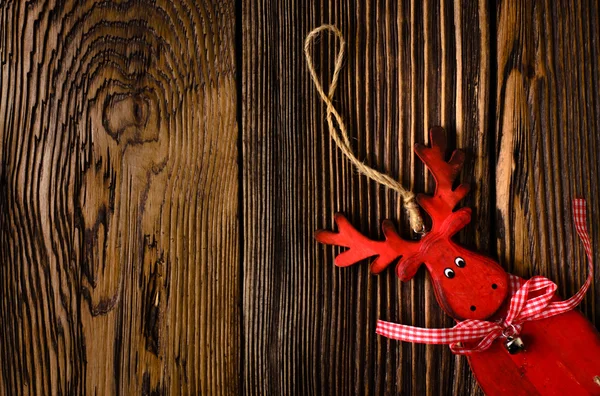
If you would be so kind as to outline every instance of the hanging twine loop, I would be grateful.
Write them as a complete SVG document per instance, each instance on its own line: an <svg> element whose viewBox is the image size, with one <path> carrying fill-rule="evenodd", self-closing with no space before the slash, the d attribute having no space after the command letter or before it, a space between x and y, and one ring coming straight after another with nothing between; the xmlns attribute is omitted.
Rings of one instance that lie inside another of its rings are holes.
<svg viewBox="0 0 600 396"><path fill-rule="evenodd" d="M405 189L402 184L388 175L380 172L370 167L359 160L352 150L346 126L342 118L333 105L332 99L339 80L339 75L343 65L343 60L345 53L346 43L341 32L333 25L325 24L311 31L307 36L305 40L304 50L310 74L314 84L321 98L326 105L326 118L330 134L337 146L355 167L357 171L378 183L399 193L403 200L403 205L408 214L411 227L416 233L424 233L425 228L414 193ZM327 95L315 70L312 55L312 44L322 31L330 31L337 36L340 42L340 48L335 58L335 65L332 79ZM337 129L334 124L334 119L337 124Z"/></svg>

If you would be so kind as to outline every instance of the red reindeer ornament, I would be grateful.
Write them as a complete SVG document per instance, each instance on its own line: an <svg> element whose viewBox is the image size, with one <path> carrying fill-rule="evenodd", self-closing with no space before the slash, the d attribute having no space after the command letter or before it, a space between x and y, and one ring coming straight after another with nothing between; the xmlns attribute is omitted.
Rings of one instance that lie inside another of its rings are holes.
<svg viewBox="0 0 600 396"><path fill-rule="evenodd" d="M431 148L415 145L415 151L434 176L437 185L433 196L417 195L417 201L432 219L432 228L418 241L408 241L401 238L390 221L385 220L382 225L385 241L374 241L364 236L353 227L343 215L336 213L335 220L340 232L318 231L315 236L318 242L350 248L336 256L335 265L345 267L376 256L370 268L372 273L379 273L398 259L396 274L403 281L409 281L423 263L426 267L433 285L437 301L445 312L459 322L455 327L448 329L424 329L381 321L377 324L377 333L399 340L432 344L448 344L454 353L466 355L474 374L485 393L489 395L521 395L600 394L600 337L594 328L574 307L581 301L591 282L591 248L585 225L585 201L575 200L575 222L590 262L588 279L580 291L570 299L562 301L555 295L556 285L547 279L537 276L527 281L507 273L494 260L465 248L453 241L452 237L470 222L471 212L470 208L453 209L468 192L468 185L462 184L455 189L451 188L464 162L464 154L458 150L454 151L449 161L445 162L446 138L443 128L433 128L430 132Z"/></svg>

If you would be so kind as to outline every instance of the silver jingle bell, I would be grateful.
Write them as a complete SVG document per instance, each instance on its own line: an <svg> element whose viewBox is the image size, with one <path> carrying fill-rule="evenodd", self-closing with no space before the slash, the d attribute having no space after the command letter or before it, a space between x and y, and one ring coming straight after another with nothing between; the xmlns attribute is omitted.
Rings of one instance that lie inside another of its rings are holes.
<svg viewBox="0 0 600 396"><path fill-rule="evenodd" d="M524 350L525 346L521 338L517 336L516 337L510 336L509 335L506 339L505 346L510 354L515 354Z"/></svg>

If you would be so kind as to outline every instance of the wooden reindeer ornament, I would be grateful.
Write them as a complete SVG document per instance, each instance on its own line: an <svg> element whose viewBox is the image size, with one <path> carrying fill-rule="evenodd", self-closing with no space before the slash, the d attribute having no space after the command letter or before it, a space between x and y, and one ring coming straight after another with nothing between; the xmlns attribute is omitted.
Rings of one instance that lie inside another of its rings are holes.
<svg viewBox="0 0 600 396"><path fill-rule="evenodd" d="M593 276L591 246L586 227L586 209L584 200L574 200L574 222L588 258L588 277L578 293L564 301L555 295L557 285L540 275L527 280L507 273L492 259L461 246L452 240L453 236L471 221L470 208L453 209L468 192L468 184L452 188L464 160L464 154L459 150L454 151L449 161L445 162L446 140L444 129L437 127L430 131L431 148L415 144L415 151L434 176L437 185L433 196L420 195L416 197L398 182L364 164L353 155L345 124L331 102L342 65L345 43L341 32L333 25L324 25L311 31L305 41L305 53L310 73L318 93L326 105L327 122L333 140L359 172L402 195L413 230L422 231L423 225L417 202L432 218L432 228L418 241L408 241L401 238L390 221L383 221L384 241L371 240L355 229L342 214L335 214L338 232L317 231L316 238L319 242L350 248L336 257L335 265L344 267L372 258L371 271L378 274L397 260L396 273L402 281L409 281L424 263L434 286L436 299L443 310L457 321L456 327L441 329L426 329L382 321L377 322L377 334L402 341L432 344L447 344L455 354L466 355L472 370L484 392L489 395L600 395L600 336L596 330L575 307L580 303L591 284ZM313 65L311 52L313 40L323 31L333 32L340 41L340 49L335 60L335 69L328 93L324 91Z"/></svg>
<svg viewBox="0 0 600 396"><path fill-rule="evenodd" d="M474 375L487 395L571 395L600 394L600 339L596 330L574 307L580 302L591 282L591 252L585 224L585 201L575 201L575 219L590 262L590 276L581 291L568 301L561 301L554 295L557 285L542 277L535 277L526 282L521 278L508 274L492 259L464 248L452 240L453 236L470 222L471 209L465 207L453 212L454 207L468 193L468 186L464 184L453 190L452 185L461 168L465 156L457 149L448 162L444 161L446 138L442 128L433 128L430 133L430 149L417 144L414 150L435 177L436 188L433 196L417 195L417 201L432 218L432 229L417 242L403 240L396 232L392 223L387 220L383 222L384 241L374 241L361 234L339 213L334 217L340 232L317 231L315 236L318 242L350 248L335 257L336 266L345 267L372 257L377 257L371 265L371 272L378 273L397 260L396 273L402 281L410 280L423 263L426 267L433 284L437 301L445 312L459 322L452 329L423 329L380 321L376 329L379 334L399 340L432 344L448 344L454 353L467 355Z"/></svg>

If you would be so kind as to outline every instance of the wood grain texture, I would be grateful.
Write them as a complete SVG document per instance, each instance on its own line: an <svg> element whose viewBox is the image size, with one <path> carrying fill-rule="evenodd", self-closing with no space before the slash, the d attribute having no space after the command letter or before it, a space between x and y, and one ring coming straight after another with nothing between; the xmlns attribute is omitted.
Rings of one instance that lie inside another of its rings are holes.
<svg viewBox="0 0 600 396"><path fill-rule="evenodd" d="M304 36L322 23L334 23L343 31L348 43L347 60L335 101L347 122L358 157L374 167L390 173L418 191L431 190L434 185L411 150L413 142L425 142L429 126L444 125L449 132L451 147L466 147L468 157L462 177L474 190L464 204L475 207L474 221L459 238L468 245L488 251L491 247L491 159L488 155L495 136L488 129L490 63L489 52L490 29L487 2L415 1L325 1L303 6L293 2L243 0L242 5L242 85L244 258L244 390L249 394L466 394L479 392L465 360L454 356L444 347L403 344L374 335L377 318L428 327L451 326L452 322L437 305L431 285L422 270L410 283L401 284L391 270L376 277L369 274L368 264L341 270L333 266L334 249L317 246L311 235L317 228L333 228L333 212L342 211L367 235L381 238L380 221L385 217L398 221L403 237L411 238L407 221L396 196L355 173L328 138L323 108L308 75L302 52ZM332 38L323 38L314 50L317 67L324 79L330 78L336 49Z"/></svg>
<svg viewBox="0 0 600 396"><path fill-rule="evenodd" d="M238 392L240 338L237 140L233 1L0 1L0 304L0 394L230 394Z"/></svg>
<svg viewBox="0 0 600 396"><path fill-rule="evenodd" d="M581 287L587 274L587 265L584 250L577 238L571 215L572 199L579 197L587 199L590 238L595 249L595 263L599 263L600 231L598 225L600 209L600 105L598 93L600 50L599 7L597 2L544 1L538 2L519 1L498 3L496 12L498 28L497 42L496 183L497 246L500 260L509 271L527 278L538 273L556 282L560 296L569 297ZM596 309L600 299L595 281L582 304L582 310L593 323L599 324L600 312Z"/></svg>
<svg viewBox="0 0 600 396"><path fill-rule="evenodd" d="M593 1L380 0L303 2L268 0L132 0L126 1L0 0L0 394L427 394L481 394L464 358L452 355L447 347L404 344L374 335L377 318L425 327L449 327L454 323L437 304L425 270L403 285L391 270L373 277L366 263L346 270L333 267L336 250L316 244L314 230L333 227L333 212L342 211L364 234L381 239L381 219L394 219L404 239L413 237L397 196L356 174L328 137L323 106L311 82L303 56L303 40L310 30L324 23L335 23L348 39L347 60L334 101L347 122L358 158L420 192L433 190L433 181L413 152L413 142L427 143L429 127L442 124L449 134L449 149L464 148L468 156L461 177L473 190L462 204L474 208L473 222L458 237L466 245L497 257L507 270L525 277L540 273L558 282L561 296L570 296L585 280L585 255L573 231L570 200L578 195L588 200L590 233L595 246L600 246L600 195L599 6ZM326 36L314 48L318 72L326 82L330 77L337 43ZM593 287L583 305L585 315L598 325L600 296Z"/></svg>

